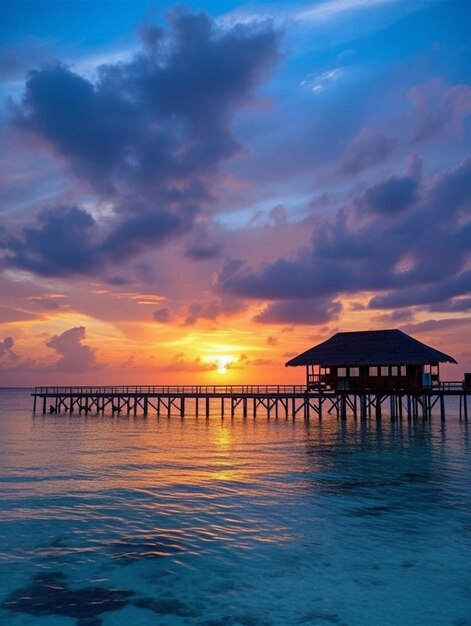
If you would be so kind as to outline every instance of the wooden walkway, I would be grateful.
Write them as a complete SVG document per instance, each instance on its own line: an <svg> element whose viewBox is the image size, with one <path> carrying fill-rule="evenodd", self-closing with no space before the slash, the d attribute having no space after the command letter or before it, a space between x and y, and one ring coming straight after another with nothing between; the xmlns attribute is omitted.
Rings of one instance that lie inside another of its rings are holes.
<svg viewBox="0 0 471 626"><path fill-rule="evenodd" d="M434 411L438 411L441 419L445 420L445 398L452 396L459 398L459 418L468 421L468 398L471 394L471 389L465 389L462 382L445 382L428 389L418 390L414 392L403 390L366 391L360 392L320 389L307 393L305 385L266 385L162 386L91 386L69 387L36 387L32 395L34 399L33 408L34 414L38 409L44 413L141 414L146 416L150 413L157 415L177 415L182 417L187 413L208 418L215 413L224 418L226 414L233 417L239 412L245 419L249 414L255 418L260 411L268 416L291 418L301 415L306 419L314 416L320 419L326 414L333 414L342 419L346 419L348 412L359 418L375 417L379 419L388 409L391 419L431 417Z"/></svg>

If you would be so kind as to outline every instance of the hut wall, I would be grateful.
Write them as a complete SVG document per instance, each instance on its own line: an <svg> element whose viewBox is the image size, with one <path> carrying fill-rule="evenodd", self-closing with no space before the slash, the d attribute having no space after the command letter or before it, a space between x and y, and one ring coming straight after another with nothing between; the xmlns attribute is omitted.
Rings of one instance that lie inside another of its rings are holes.
<svg viewBox="0 0 471 626"><path fill-rule="evenodd" d="M339 367L322 368L315 370L313 366L308 366L308 385L310 389L341 390L347 390L360 392L369 390L378 391L398 390L415 391L423 388L423 381L422 376L424 368L422 365L394 366L388 365L370 365L354 366L346 365Z"/></svg>

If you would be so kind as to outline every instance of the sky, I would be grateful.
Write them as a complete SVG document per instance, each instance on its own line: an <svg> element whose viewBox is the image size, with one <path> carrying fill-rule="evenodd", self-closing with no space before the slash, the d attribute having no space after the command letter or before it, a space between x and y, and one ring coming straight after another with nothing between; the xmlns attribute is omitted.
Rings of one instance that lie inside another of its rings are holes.
<svg viewBox="0 0 471 626"><path fill-rule="evenodd" d="M442 378L460 380L464 371L471 371L471 48L471 2L444 0L315 0L311 2L169 2L4 0L0 5L0 127L0 386L71 384L177 384L303 383L303 368L284 368L285 361L340 331L397 328L454 357L460 364L444 366Z"/></svg>

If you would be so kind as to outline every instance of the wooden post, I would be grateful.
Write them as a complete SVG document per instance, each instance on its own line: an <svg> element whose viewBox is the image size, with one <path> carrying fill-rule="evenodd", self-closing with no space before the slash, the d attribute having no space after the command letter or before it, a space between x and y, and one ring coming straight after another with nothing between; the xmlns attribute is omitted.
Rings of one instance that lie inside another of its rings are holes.
<svg viewBox="0 0 471 626"><path fill-rule="evenodd" d="M361 394L360 397L360 419L362 420L366 419L366 398L365 394Z"/></svg>
<svg viewBox="0 0 471 626"><path fill-rule="evenodd" d="M210 409L209 402L209 398L210 397L206 396L205 401L206 414L206 418L209 418L209 407Z"/></svg>
<svg viewBox="0 0 471 626"><path fill-rule="evenodd" d="M382 416L381 400L381 396L380 395L376 395L375 399L376 419L380 420Z"/></svg>
<svg viewBox="0 0 471 626"><path fill-rule="evenodd" d="M341 406L340 409L340 417L342 421L346 420L347 412L347 410L346 395L342 394L340 401Z"/></svg>
<svg viewBox="0 0 471 626"><path fill-rule="evenodd" d="M390 398L390 416L392 421L395 421L397 416L396 414L397 412L396 408L397 409L396 405L397 399L395 395L391 393Z"/></svg>

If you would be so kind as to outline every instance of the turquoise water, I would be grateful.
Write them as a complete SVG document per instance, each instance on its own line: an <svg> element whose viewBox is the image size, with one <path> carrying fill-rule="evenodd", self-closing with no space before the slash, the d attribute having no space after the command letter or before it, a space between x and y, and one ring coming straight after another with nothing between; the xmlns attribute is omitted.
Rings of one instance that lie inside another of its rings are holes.
<svg viewBox="0 0 471 626"><path fill-rule="evenodd" d="M186 625L211 626L331 625L346 626L471 626L471 451L468 425L458 420L456 406L448 405L445 425L439 420L391 423L390 419L340 422L334 417L311 421L258 418L181 418L31 415L31 399L26 391L0 391L0 623L13 626Z"/></svg>

